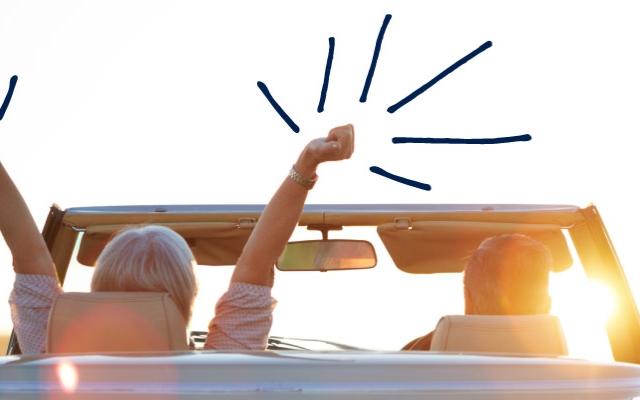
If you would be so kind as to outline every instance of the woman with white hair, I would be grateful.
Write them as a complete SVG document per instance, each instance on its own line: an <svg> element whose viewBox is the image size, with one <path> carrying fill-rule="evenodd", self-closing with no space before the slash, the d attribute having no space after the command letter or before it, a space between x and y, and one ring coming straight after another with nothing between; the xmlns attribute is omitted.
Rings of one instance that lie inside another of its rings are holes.
<svg viewBox="0 0 640 400"><path fill-rule="evenodd" d="M316 168L320 163L350 158L353 151L354 138L352 125L346 125L332 129L326 138L315 139L305 147L285 179L263 211L236 264L228 291L221 297L216 306L216 314L210 324L205 348L249 350L265 349L275 303L271 296L275 261L282 252L298 221L308 190L312 188L317 178ZM150 225L125 230L116 235L103 250L98 259L91 286L92 291L145 291L168 292L188 323L197 289L193 268L194 258L185 240L172 230L161 226ZM22 352L28 354L44 352L48 316L52 303L61 291L53 260L21 195L0 162L0 229L11 251L16 278L10 300L13 324Z"/></svg>

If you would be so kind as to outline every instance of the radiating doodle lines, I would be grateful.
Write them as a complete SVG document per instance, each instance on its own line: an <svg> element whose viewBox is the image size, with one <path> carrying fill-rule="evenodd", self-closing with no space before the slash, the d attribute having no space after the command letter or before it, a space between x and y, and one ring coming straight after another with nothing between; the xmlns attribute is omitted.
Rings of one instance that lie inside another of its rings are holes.
<svg viewBox="0 0 640 400"><path fill-rule="evenodd" d="M491 138L441 138L395 137L391 140L393 144L412 143L435 144L499 144L530 141L532 136L526 134L521 135ZM445 77L473 58L480 54L492 46L492 41L487 41L476 49L460 59L410 94L387 109L388 113L393 113L423 93ZM385 32L392 16L388 13L384 19L377 38L371 63L359 101L362 103L366 102L368 93L378 61ZM296 133L300 131L299 127L274 99L266 85L262 81L257 81L258 87L274 109L291 129ZM324 111L324 107L335 45L335 38L329 37L329 49L319 104L317 110L320 113ZM377 166L373 166L369 168L371 172L395 181L424 190L431 190L431 185L392 174Z"/></svg>
<svg viewBox="0 0 640 400"><path fill-rule="evenodd" d="M14 90L17 83L18 77L14 75L14 76L10 78L9 88L2 104L0 107L0 120L2 120L8 107L10 102L13 95Z"/></svg>

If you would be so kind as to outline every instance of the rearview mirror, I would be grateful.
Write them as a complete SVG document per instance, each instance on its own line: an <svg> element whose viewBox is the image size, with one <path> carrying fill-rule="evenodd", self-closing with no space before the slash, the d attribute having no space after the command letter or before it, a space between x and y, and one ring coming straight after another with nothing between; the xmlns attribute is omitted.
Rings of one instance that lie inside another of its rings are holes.
<svg viewBox="0 0 640 400"><path fill-rule="evenodd" d="M316 240L310 241L289 242L281 256L279 258L276 265L279 270L286 271L320 271L339 270L362 269L371 268L376 265L377 260L374 248L370 242L358 240Z"/></svg>

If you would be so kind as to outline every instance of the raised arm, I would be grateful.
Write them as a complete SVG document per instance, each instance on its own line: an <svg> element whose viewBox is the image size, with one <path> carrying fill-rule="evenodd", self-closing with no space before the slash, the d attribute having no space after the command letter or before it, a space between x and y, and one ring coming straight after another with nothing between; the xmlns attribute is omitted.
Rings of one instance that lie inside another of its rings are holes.
<svg viewBox="0 0 640 400"><path fill-rule="evenodd" d="M353 125L346 125L332 129L326 138L321 138L311 141L303 150L293 167L298 176L298 181L289 176L285 179L268 204L265 208L245 246L235 268L231 281L248 283L265 286L273 286L273 267L289 239L299 219L309 189L304 184L314 179L316 168L320 163L328 161L336 161L349 158L353 152L354 144Z"/></svg>
<svg viewBox="0 0 640 400"><path fill-rule="evenodd" d="M56 277L56 272L52 259L44 241L21 195L1 163L0 164L0 229L13 257L13 264L15 272L21 274L38 274Z"/></svg>

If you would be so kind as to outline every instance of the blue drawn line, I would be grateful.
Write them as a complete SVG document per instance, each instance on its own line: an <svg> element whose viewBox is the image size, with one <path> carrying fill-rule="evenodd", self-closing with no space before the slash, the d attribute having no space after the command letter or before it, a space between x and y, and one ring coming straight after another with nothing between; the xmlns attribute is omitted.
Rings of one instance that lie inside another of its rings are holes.
<svg viewBox="0 0 640 400"><path fill-rule="evenodd" d="M2 120L11 100L14 91L18 78L18 77L14 75L14 76L10 78L10 82L8 91L2 104L0 107L0 120Z"/></svg>
<svg viewBox="0 0 640 400"><path fill-rule="evenodd" d="M361 96L359 100L362 103L366 102L368 93L371 83L376 66L380 51L382 42L386 29L391 18L391 14L387 14L384 19L378 35L370 67Z"/></svg>
<svg viewBox="0 0 640 400"><path fill-rule="evenodd" d="M528 133L523 135L514 136L491 138L439 138L423 137L425 138L417 137L396 137L392 138L392 143L396 144L411 143L440 144L501 144L506 143L530 141L532 138Z"/></svg>
<svg viewBox="0 0 640 400"><path fill-rule="evenodd" d="M329 50L325 70L324 79L320 99L317 110L319 114L324 111L324 103L325 103L329 80L332 63L335 45L335 41L334 37L329 37Z"/></svg>
<svg viewBox="0 0 640 400"><path fill-rule="evenodd" d="M427 90L439 81L468 61L487 49L492 46L492 41L487 41L478 48L461 59L443 71L434 78L397 103L391 106L386 110L390 113L393 113L408 103Z"/></svg>
<svg viewBox="0 0 640 400"><path fill-rule="evenodd" d="M259 81L257 83L258 87L262 92L274 109L295 133L299 133L300 129L287 114L279 105L274 99L271 95L266 85L263 82Z"/></svg>
<svg viewBox="0 0 640 400"><path fill-rule="evenodd" d="M370 167L370 171L374 173L395 181L414 187L424 190L429 191L431 190L431 185L412 180L392 174L376 166Z"/></svg>

